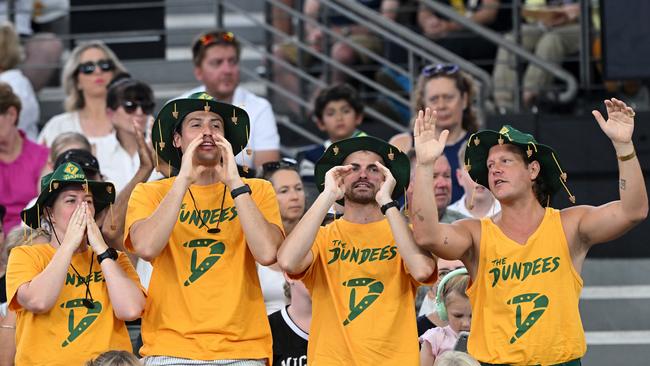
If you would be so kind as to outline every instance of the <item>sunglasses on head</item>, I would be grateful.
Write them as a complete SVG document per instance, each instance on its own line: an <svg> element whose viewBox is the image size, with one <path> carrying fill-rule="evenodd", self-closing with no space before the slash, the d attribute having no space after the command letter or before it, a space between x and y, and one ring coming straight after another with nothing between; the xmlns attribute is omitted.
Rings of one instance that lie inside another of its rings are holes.
<svg viewBox="0 0 650 366"><path fill-rule="evenodd" d="M280 169L290 168L293 169L297 166L297 161L293 159L289 158L283 158L279 161L275 161L264 163L262 166L263 171L263 175L267 176L266 175L274 172Z"/></svg>
<svg viewBox="0 0 650 366"><path fill-rule="evenodd" d="M78 66L78 72L85 74L91 74L95 71L97 67L103 72L107 72L115 70L115 65L112 60L104 59L105 60L100 60L96 62L90 61L83 63Z"/></svg>
<svg viewBox="0 0 650 366"><path fill-rule="evenodd" d="M142 101L133 101L127 100L122 102L121 106L122 106L127 114L132 114L136 112L138 107L140 107L144 114L152 114L154 106L154 102Z"/></svg>
<svg viewBox="0 0 650 366"><path fill-rule="evenodd" d="M235 38L233 32L220 32L216 33L212 33L203 35L199 39L200 44L204 47L217 43L223 42L230 43L234 42Z"/></svg>
<svg viewBox="0 0 650 366"><path fill-rule="evenodd" d="M427 66L423 68L421 74L426 77L431 77L439 75L452 75L456 73L460 70L459 66L454 64L433 64Z"/></svg>

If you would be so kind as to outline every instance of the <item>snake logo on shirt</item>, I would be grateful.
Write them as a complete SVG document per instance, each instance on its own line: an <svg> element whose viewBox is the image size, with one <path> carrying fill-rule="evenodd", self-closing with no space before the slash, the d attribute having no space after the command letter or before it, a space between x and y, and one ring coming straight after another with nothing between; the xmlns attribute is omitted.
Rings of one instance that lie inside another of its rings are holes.
<svg viewBox="0 0 650 366"><path fill-rule="evenodd" d="M89 309L84 306L84 298L79 298L77 299L73 299L61 304L60 307L64 309L69 309L68 322L68 335L62 343L62 347L66 347L84 333L98 317L103 307L99 301L93 301L94 307ZM85 309L86 313L78 323L75 323L75 309L80 310Z"/></svg>
<svg viewBox="0 0 650 366"><path fill-rule="evenodd" d="M196 281L215 265L215 263L221 258L225 251L225 243L212 239L195 239L182 244L183 247L192 248L190 267L190 274L188 278L184 283L185 286L189 286ZM208 248L209 252L208 256L202 260L200 264L197 265L198 252L202 248Z"/></svg>
<svg viewBox="0 0 650 366"><path fill-rule="evenodd" d="M549 300L547 296L537 293L525 293L527 294L518 295L507 301L507 305L516 305L515 324L517 328L514 335L510 338L510 343L513 344L534 326L543 314L548 306ZM522 304L533 302L533 309L523 321L521 320Z"/></svg>
<svg viewBox="0 0 650 366"><path fill-rule="evenodd" d="M371 305L376 301L383 291L384 287L383 283L372 278L356 278L343 282L343 286L350 288L349 307L349 312L346 318L343 322L343 325L346 326L364 312ZM367 287L367 294L357 303L356 301L357 289L362 288Z"/></svg>

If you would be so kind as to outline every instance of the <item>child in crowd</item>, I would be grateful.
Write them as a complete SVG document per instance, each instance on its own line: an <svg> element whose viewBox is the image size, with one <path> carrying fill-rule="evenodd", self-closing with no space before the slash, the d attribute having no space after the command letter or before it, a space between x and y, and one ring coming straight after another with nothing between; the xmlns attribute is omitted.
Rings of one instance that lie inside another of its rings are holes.
<svg viewBox="0 0 650 366"><path fill-rule="evenodd" d="M425 366L429 366L433 365L437 358L445 352L453 349L459 337L461 331L469 332L471 320L471 306L466 291L469 280L469 276L466 269L462 268L451 272L442 279L438 287L436 299L438 310L438 314L442 320L448 320L449 324L447 326L430 329L419 338L422 345L420 353L420 365Z"/></svg>
<svg viewBox="0 0 650 366"><path fill-rule="evenodd" d="M131 353L124 351L109 351L100 355L96 358L87 362L85 366L138 366L143 364Z"/></svg>
<svg viewBox="0 0 650 366"><path fill-rule="evenodd" d="M437 358L433 366L480 366L480 363L477 361L470 355L464 352L452 351L447 351Z"/></svg>
<svg viewBox="0 0 650 366"><path fill-rule="evenodd" d="M365 133L357 129L364 117L363 111L364 107L356 90L348 84L337 84L322 90L318 95L314 103L313 117L316 124L319 129L327 134L328 138L322 145L318 145L312 146L300 152L297 157L300 164L300 174L305 180L312 181L314 173L314 167L316 163L331 144L338 141L352 137L365 136Z"/></svg>

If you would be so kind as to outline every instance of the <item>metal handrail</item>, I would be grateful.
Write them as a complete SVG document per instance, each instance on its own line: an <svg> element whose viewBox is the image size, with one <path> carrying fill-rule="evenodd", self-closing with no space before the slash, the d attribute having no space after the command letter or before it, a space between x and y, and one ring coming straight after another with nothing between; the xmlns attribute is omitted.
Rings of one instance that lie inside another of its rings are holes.
<svg viewBox="0 0 650 366"><path fill-rule="evenodd" d="M379 33L383 36L396 42L411 52L420 54L422 50L426 51L430 55L429 59L437 57L457 64L460 68L480 81L488 93L492 90L492 80L490 75L484 70L452 52L436 44L429 39L414 32L406 27L394 22L388 21L381 15L365 6L353 1L343 0L319 0L321 3L328 4L338 3L355 12L371 20L370 22L346 11L346 16L358 21L363 25ZM334 5L338 9L345 10L338 6ZM381 29L376 25L381 24Z"/></svg>
<svg viewBox="0 0 650 366"><path fill-rule="evenodd" d="M569 102L574 98L578 90L578 86L577 81L573 75L556 65L540 58L534 54L524 49L516 43L505 39L502 35L471 20L458 13L452 8L446 5L430 0L421 0L423 4L430 7L443 16L451 20L460 24L467 29L504 48L532 64L533 64L550 73L562 80L567 84L567 89L557 95L560 102Z"/></svg>
<svg viewBox="0 0 650 366"><path fill-rule="evenodd" d="M305 100L276 84L266 79L261 77L256 72L243 68L239 68L243 73L255 80L262 83L267 87L289 99L299 104L306 109L310 109L312 105ZM407 132L408 128L389 119L372 107L366 106L363 111L370 116L400 132ZM251 42L240 38L239 41L244 45L249 47L259 53L275 61L281 61L282 65L300 74L304 74L305 72L272 54L269 53L265 50L255 48ZM315 78L310 75L306 74L306 77L318 85L322 86L326 85L320 80Z"/></svg>
<svg viewBox="0 0 650 366"><path fill-rule="evenodd" d="M252 22L268 31L269 31L277 35L283 39L295 44L299 48L324 62L333 66L351 76L374 88L384 94L401 102L402 103L406 104L410 103L400 95L363 75L352 68L345 65L320 52L314 50L309 46L280 31L269 25L256 19L242 8L227 1L221 1L224 7L237 12L245 16Z"/></svg>
<svg viewBox="0 0 650 366"><path fill-rule="evenodd" d="M273 33L283 39L289 40L304 51L310 54L324 62L331 64L349 75L358 79L386 95L408 105L409 101L405 99L401 96L347 66L332 59L328 56L320 53L314 50L309 46L299 42L285 33L280 31L269 25L256 19L241 8L226 1L219 1L224 7L241 14L246 17L252 22L268 31ZM380 122L400 132L406 132L408 128L396 122L391 120L382 114L367 107L366 110L367 114L374 117ZM265 55L266 51L255 49ZM268 86L273 83L265 83ZM272 56L267 54L268 58Z"/></svg>

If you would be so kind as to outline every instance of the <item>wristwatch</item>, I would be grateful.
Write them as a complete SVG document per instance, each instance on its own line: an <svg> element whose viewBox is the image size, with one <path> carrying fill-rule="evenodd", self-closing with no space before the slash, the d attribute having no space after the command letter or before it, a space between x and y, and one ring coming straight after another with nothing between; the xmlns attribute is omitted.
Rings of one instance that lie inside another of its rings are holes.
<svg viewBox="0 0 650 366"><path fill-rule="evenodd" d="M231 196L233 200L238 196L242 194L247 193L252 194L252 191L249 185L248 184L244 184L243 186L231 190Z"/></svg>
<svg viewBox="0 0 650 366"><path fill-rule="evenodd" d="M115 262L118 258L118 254L117 250L114 249L109 247L106 251L101 254L97 255L98 263L100 263L104 260L107 259L111 259Z"/></svg>
<svg viewBox="0 0 650 366"><path fill-rule="evenodd" d="M380 209L383 215L385 215L388 209L392 207L398 208L398 204L397 201L393 200L393 201L387 203L381 206Z"/></svg>

